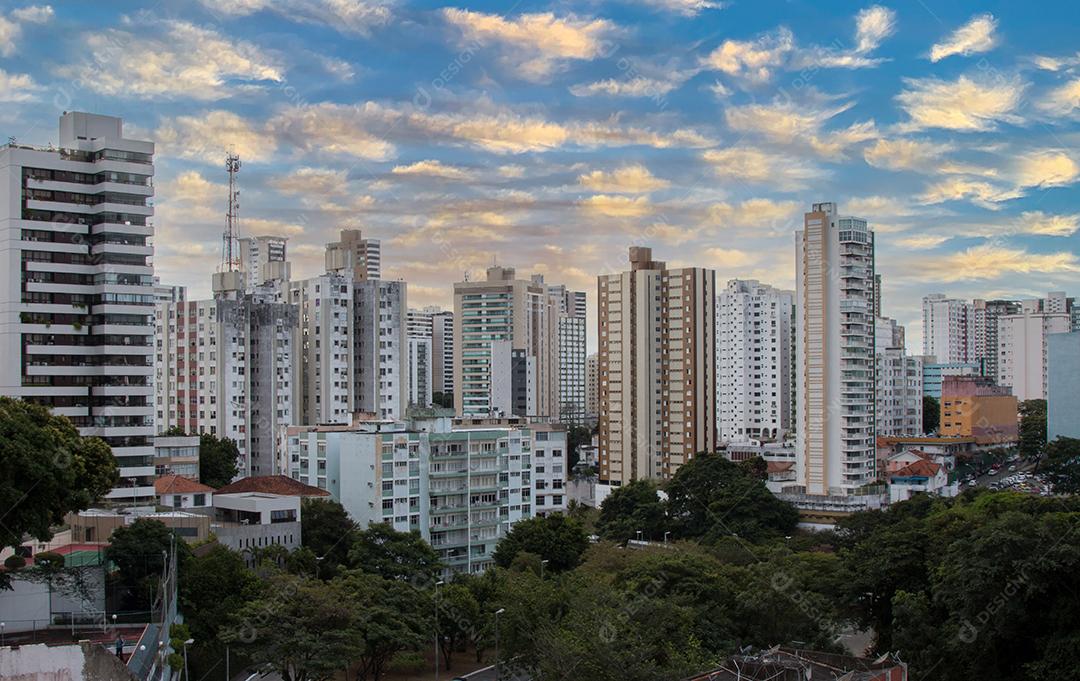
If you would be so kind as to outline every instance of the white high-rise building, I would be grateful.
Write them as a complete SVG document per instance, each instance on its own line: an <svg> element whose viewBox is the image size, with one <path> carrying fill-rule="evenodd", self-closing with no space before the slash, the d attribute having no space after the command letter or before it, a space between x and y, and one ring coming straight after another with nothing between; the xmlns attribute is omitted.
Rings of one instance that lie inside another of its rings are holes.
<svg viewBox="0 0 1080 681"><path fill-rule="evenodd" d="M876 479L874 319L874 234L863 218L840 216L834 203L817 203L804 217L804 228L796 232L796 435L796 483L811 495L844 495Z"/></svg>
<svg viewBox="0 0 1080 681"><path fill-rule="evenodd" d="M374 279L358 279L353 282L356 332L354 347L354 392L357 410L375 415L381 418L399 419L405 417L408 395L407 295L406 283L402 281L389 281Z"/></svg>
<svg viewBox="0 0 1080 681"><path fill-rule="evenodd" d="M291 268L286 252L287 238L276 236L252 236L237 239L240 250L240 267L244 275L246 289L250 292L258 287L271 282L286 282L290 280Z"/></svg>
<svg viewBox="0 0 1080 681"><path fill-rule="evenodd" d="M1047 335L1055 333L1064 333L1070 331L1071 322L1070 315L1064 312L1042 312L1032 311L1032 307L1025 305L1025 311L1020 314L1001 316L998 321L998 346L997 381L1000 386L1011 387L1013 395L1019 400L1047 399Z"/></svg>
<svg viewBox="0 0 1080 681"><path fill-rule="evenodd" d="M921 358L907 355L902 347L888 347L876 353L876 432L878 436L917 436L922 434L923 366Z"/></svg>
<svg viewBox="0 0 1080 681"><path fill-rule="evenodd" d="M125 139L121 118L69 111L59 118L59 148L39 148L13 143L0 148L0 313L0 394L37 402L70 419L82 435L102 437L111 447L119 466L120 485L107 496L112 500L153 497L153 321L155 293L151 256L154 142Z"/></svg>
<svg viewBox="0 0 1080 681"><path fill-rule="evenodd" d="M927 295L923 299L923 355L936 357L938 363L963 363L975 361L976 320L974 306L969 302L958 299L946 298L944 294L936 293Z"/></svg>
<svg viewBox="0 0 1080 681"><path fill-rule="evenodd" d="M293 344L297 360L294 366L294 387L295 424L347 424L351 422L356 400L352 378L355 359L354 344L356 322L352 279L347 276L329 273L314 278L286 283L288 301L297 307L300 323L295 327Z"/></svg>
<svg viewBox="0 0 1080 681"><path fill-rule="evenodd" d="M555 297L558 310L558 344L559 364L558 387L558 421L570 424L583 424L586 419L586 357L587 353L586 296L584 292L567 290L563 285L550 286L550 293Z"/></svg>
<svg viewBox="0 0 1080 681"><path fill-rule="evenodd" d="M155 426L159 434L175 426L191 434L204 432L235 441L240 452L240 475L269 475L281 473L276 456L277 429L295 422L293 398L294 334L298 322L296 306L280 302L277 290L265 286L252 293L226 292L210 300L158 304L156 312L157 340L155 359Z"/></svg>
<svg viewBox="0 0 1080 681"><path fill-rule="evenodd" d="M423 407L429 407L432 403L432 338L410 336L407 340L408 348L408 404Z"/></svg>
<svg viewBox="0 0 1080 681"><path fill-rule="evenodd" d="M454 315L452 311L441 311L436 308L431 312L432 318L432 372L433 392L440 392L444 395L453 396L454 392Z"/></svg>
<svg viewBox="0 0 1080 681"><path fill-rule="evenodd" d="M792 429L792 374L793 360L794 292L782 290L751 280L731 280L716 298L716 369L718 433L721 441L745 443L750 440L782 440Z"/></svg>
<svg viewBox="0 0 1080 681"><path fill-rule="evenodd" d="M326 246L325 263L327 272L342 273L351 272L354 280L377 279L381 278L381 247L379 239L363 238L360 230L352 229L342 229L340 235L340 241L330 243Z"/></svg>
<svg viewBox="0 0 1080 681"><path fill-rule="evenodd" d="M974 325L974 356L970 362L979 365L983 375L996 379L998 375L998 321L1002 316L1017 314L1022 310L1019 302L1010 300L989 300L975 299L973 303Z"/></svg>

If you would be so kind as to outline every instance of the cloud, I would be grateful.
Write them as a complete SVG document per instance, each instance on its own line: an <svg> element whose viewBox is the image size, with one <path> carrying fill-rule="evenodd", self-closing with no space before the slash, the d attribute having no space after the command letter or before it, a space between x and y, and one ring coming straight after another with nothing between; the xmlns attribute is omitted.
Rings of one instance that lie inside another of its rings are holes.
<svg viewBox="0 0 1080 681"><path fill-rule="evenodd" d="M810 180L820 178L824 175L823 171L788 155L776 155L750 146L740 146L710 150L703 153L702 158L711 165L713 171L718 177L735 179L750 183L769 183L782 190L793 190L805 188Z"/></svg>
<svg viewBox="0 0 1080 681"><path fill-rule="evenodd" d="M437 160L422 160L409 165L402 165L396 166L391 170L391 174L410 176L424 176L455 180L466 180L473 176L472 172L463 168L445 165Z"/></svg>
<svg viewBox="0 0 1080 681"><path fill-rule="evenodd" d="M1080 108L1080 78L1076 78L1050 91L1044 99L1038 102L1038 107L1051 114L1065 116Z"/></svg>
<svg viewBox="0 0 1080 681"><path fill-rule="evenodd" d="M283 68L258 46L185 21L172 20L139 25L137 33L114 29L92 32L84 37L84 61L57 68L58 76L75 79L103 95L147 99L191 99L206 101L228 98L244 87L260 87L267 82L281 82L284 78Z"/></svg>
<svg viewBox="0 0 1080 681"><path fill-rule="evenodd" d="M1047 149L1019 155L1011 174L1018 187L1039 187L1044 188L1062 186L1074 183L1080 176L1080 168L1075 160L1063 150Z"/></svg>
<svg viewBox="0 0 1080 681"><path fill-rule="evenodd" d="M732 249L717 247L705 248L701 255L703 256L702 260L709 268L720 269L727 267L744 267L758 263L761 259L761 255L737 249Z"/></svg>
<svg viewBox="0 0 1080 681"><path fill-rule="evenodd" d="M873 121L857 123L845 129L834 131L822 131L824 124L833 117L849 109L853 104L844 104L828 109L821 109L808 105L800 105L787 101L766 105L753 104L740 107L729 107L724 111L728 127L737 132L759 134L770 141L790 145L804 145L823 157L832 158L842 158L848 146L878 137Z"/></svg>
<svg viewBox="0 0 1080 681"><path fill-rule="evenodd" d="M994 48L998 42L994 33L997 27L997 21L990 13L974 17L947 37L943 42L933 45L930 52L930 58L931 62L937 62L950 56L959 55L967 56L973 54L986 52Z"/></svg>
<svg viewBox="0 0 1080 681"><path fill-rule="evenodd" d="M881 138L863 150L864 160L871 166L892 170L912 170L922 172L930 172L939 167L942 155L950 149L949 145L934 141L904 138L890 139Z"/></svg>
<svg viewBox="0 0 1080 681"><path fill-rule="evenodd" d="M596 95L605 95L623 97L661 97L680 86L683 82L674 80L664 80L642 77L635 77L628 79L610 79L572 86L568 89L575 96L582 97Z"/></svg>
<svg viewBox="0 0 1080 681"><path fill-rule="evenodd" d="M964 167L955 167L960 176L946 178L931 184L919 198L924 203L939 203L952 200L967 200L987 208L996 209L998 203L1024 196L1029 189L1068 186L1080 179L1080 165L1065 151L1058 149L1040 149L1026 152L1011 152L998 169L983 173L984 178L974 178ZM955 169L947 167L946 172Z"/></svg>
<svg viewBox="0 0 1080 681"><path fill-rule="evenodd" d="M614 217L641 217L652 212L653 208L646 196L636 198L601 194L589 197L580 201L579 204L586 213Z"/></svg>
<svg viewBox="0 0 1080 681"><path fill-rule="evenodd" d="M764 34L754 41L726 40L704 59L705 66L737 78L744 78L752 82L767 82L772 76L773 72L783 64L787 57L795 48L794 36L789 29L781 27L772 32Z"/></svg>
<svg viewBox="0 0 1080 681"><path fill-rule="evenodd" d="M42 6L30 6L13 10L8 17L0 16L0 55L7 56L14 54L16 47L16 41L21 37L23 24L43 24L51 21L54 15L53 7L47 5Z"/></svg>
<svg viewBox="0 0 1080 681"><path fill-rule="evenodd" d="M10 103L30 101L36 98L33 93L41 89L28 74L11 74L0 68L0 102Z"/></svg>
<svg viewBox="0 0 1080 681"><path fill-rule="evenodd" d="M367 35L373 27L387 23L392 15L387 2L363 0L199 0L209 11L230 16L248 16L259 11L270 10L293 22L324 25L343 33Z"/></svg>
<svg viewBox="0 0 1080 681"><path fill-rule="evenodd" d="M198 160L219 165L228 151L239 154L243 162L264 162L273 157L276 147L275 138L246 119L232 112L221 110L213 110L197 115L162 119L154 135L159 151L181 158Z"/></svg>
<svg viewBox="0 0 1080 681"><path fill-rule="evenodd" d="M371 103L354 106L325 102L300 108L296 107L286 108L271 119L268 124L271 133L289 143L299 151L309 153L342 154L368 160L387 160L396 154L395 146L372 129L385 129L393 126L394 113L385 111L381 106Z"/></svg>
<svg viewBox="0 0 1080 681"><path fill-rule="evenodd" d="M921 250L926 250L935 248L950 240L951 237L943 235L925 234L894 238L891 243L906 249Z"/></svg>
<svg viewBox="0 0 1080 681"><path fill-rule="evenodd" d="M270 186L285 194L320 197L334 197L349 194L347 173L343 170L307 167L297 167L286 175L272 177L268 182Z"/></svg>
<svg viewBox="0 0 1080 681"><path fill-rule="evenodd" d="M453 8L443 8L442 13L447 23L461 31L463 42L484 45L497 44L503 49L504 59L519 76L531 81L546 81L555 73L563 69L569 60L591 60L602 55L609 46L608 38L619 32L615 24L603 19L588 19L575 16L558 17L552 13L522 14L512 20L499 15Z"/></svg>
<svg viewBox="0 0 1080 681"><path fill-rule="evenodd" d="M1023 195L1021 191L980 180L976 180L960 177L950 177L931 184L918 199L922 202L928 204L935 204L947 201L966 200L986 208L997 209L994 204L1019 197Z"/></svg>
<svg viewBox="0 0 1080 681"><path fill-rule="evenodd" d="M923 256L909 264L922 278L948 283L967 280L987 280L998 279L1011 274L1055 274L1080 272L1080 266L1076 254L1068 252L1042 254L1032 253L1020 248L1010 248L988 243L970 248L960 252L932 258Z"/></svg>
<svg viewBox="0 0 1080 681"><path fill-rule="evenodd" d="M1047 214L1041 211L1029 211L1023 213L1015 223L1015 232L1025 234L1066 237L1071 236L1080 229L1080 214L1059 215Z"/></svg>
<svg viewBox="0 0 1080 681"><path fill-rule="evenodd" d="M860 10L856 17L856 52L865 53L875 50L885 38L889 37L895 32L896 16L894 10L878 5Z"/></svg>
<svg viewBox="0 0 1080 681"><path fill-rule="evenodd" d="M1065 68L1080 65L1080 51L1072 57L1053 57L1042 55L1036 55L1030 58L1033 65L1038 69L1055 72L1059 71Z"/></svg>
<svg viewBox="0 0 1080 681"><path fill-rule="evenodd" d="M765 198L752 198L736 204L718 203L709 208L709 219L723 227L746 227L762 230L767 229L774 233L785 233L800 222L798 218L801 212L801 205L795 201L776 201Z"/></svg>
<svg viewBox="0 0 1080 681"><path fill-rule="evenodd" d="M939 128L961 131L982 131L994 129L999 121L1017 123L1021 120L1014 112L1020 104L1025 85L1018 78L1008 79L1003 78L981 83L962 75L955 81L950 82L934 78L918 79L904 79L908 88L895 97L911 119L904 127L908 129Z"/></svg>
<svg viewBox="0 0 1080 681"><path fill-rule="evenodd" d="M711 0L636 0L637 2L653 7L674 12L683 16L692 17L707 9L722 9L726 7L728 3Z"/></svg>
<svg viewBox="0 0 1080 681"><path fill-rule="evenodd" d="M916 213L915 208L907 198L902 199L877 195L851 198L844 202L843 207L847 213L866 218L873 222L883 218L908 216Z"/></svg>
<svg viewBox="0 0 1080 681"><path fill-rule="evenodd" d="M610 172L596 170L580 176L579 181L582 186L593 191L615 193L645 193L666 188L671 185L669 181L655 177L644 165L636 164L622 167Z"/></svg>

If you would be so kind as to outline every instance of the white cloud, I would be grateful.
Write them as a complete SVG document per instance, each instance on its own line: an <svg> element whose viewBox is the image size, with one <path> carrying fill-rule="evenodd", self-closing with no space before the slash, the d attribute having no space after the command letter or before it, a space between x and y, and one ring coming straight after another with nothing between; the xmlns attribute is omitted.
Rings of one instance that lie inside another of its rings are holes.
<svg viewBox="0 0 1080 681"><path fill-rule="evenodd" d="M717 203L709 208L709 218L721 227L744 227L762 230L767 229L773 233L786 233L798 223L802 207L797 201L776 201L765 198L753 198L735 204Z"/></svg>
<svg viewBox="0 0 1080 681"><path fill-rule="evenodd" d="M1017 189L1003 186L980 180L976 180L960 177L950 177L931 183L919 198L923 203L935 204L947 201L968 200L977 205L996 210L995 204L1022 196L1022 192Z"/></svg>
<svg viewBox="0 0 1080 681"><path fill-rule="evenodd" d="M865 161L872 166L892 170L912 170L922 172L931 172L940 167L942 155L950 149L949 145L934 141L904 138L890 139L881 138L865 149L863 153Z"/></svg>
<svg viewBox="0 0 1080 681"><path fill-rule="evenodd" d="M570 60L591 60L600 56L610 47L609 38L619 32L615 24L607 20L580 18L574 15L559 17L551 13L522 14L512 20L499 15L453 8L444 8L441 13L447 22L461 31L464 44L498 45L503 49L505 60L519 76L532 81L546 81Z"/></svg>
<svg viewBox="0 0 1080 681"><path fill-rule="evenodd" d="M719 177L728 178L749 183L769 183L782 190L804 189L810 180L823 177L823 171L788 155L773 154L750 146L740 146L709 150L703 153L703 159L710 164L714 173Z"/></svg>
<svg viewBox="0 0 1080 681"><path fill-rule="evenodd" d="M387 160L396 154L395 146L372 130L391 127L391 116L379 105L371 103L353 106L324 102L301 108L292 107L285 109L271 119L268 124L271 133L290 143L299 151L313 153L342 154L370 160Z"/></svg>
<svg viewBox="0 0 1080 681"><path fill-rule="evenodd" d="M182 158L199 160L218 165L223 161L225 154L229 151L239 154L242 160L256 162L270 160L276 149L275 138L246 119L232 112L216 110L193 116L181 116L163 119L153 137L159 146L158 151Z"/></svg>
<svg viewBox="0 0 1080 681"><path fill-rule="evenodd" d="M317 197L329 197L340 196L348 194L348 180L346 171L322 168L304 167L298 167L287 174L271 178L268 183L272 187L286 194L306 196L311 195Z"/></svg>
<svg viewBox="0 0 1080 681"><path fill-rule="evenodd" d="M822 109L807 105L799 105L787 101L766 105L753 104L740 107L728 107L725 112L726 122L733 131L745 133L756 133L771 141L788 145L804 145L825 158L842 158L849 146L878 137L873 121L857 123L841 130L824 131L823 127L827 121L850 108L852 104L843 104L830 109Z"/></svg>
<svg viewBox="0 0 1080 681"><path fill-rule="evenodd" d="M950 240L949 236L929 234L913 235L893 239L892 243L905 249L920 250L926 250L935 248Z"/></svg>
<svg viewBox="0 0 1080 681"><path fill-rule="evenodd" d="M574 85L569 88L570 92L576 96L581 97L595 95L603 95L629 97L662 97L681 85L681 81L669 80L664 80L642 77L635 77L627 79L608 79L585 84Z"/></svg>
<svg viewBox="0 0 1080 681"><path fill-rule="evenodd" d="M986 52L994 48L998 42L994 33L997 27L997 20L990 14L982 14L974 17L947 37L943 42L933 45L930 52L930 60L934 63L953 55L967 55Z"/></svg>
<svg viewBox="0 0 1080 681"><path fill-rule="evenodd" d="M896 20L896 15L893 10L879 5L875 5L860 11L856 17L856 52L865 53L876 49L884 39L890 36L895 32Z"/></svg>
<svg viewBox="0 0 1080 681"><path fill-rule="evenodd" d="M233 16L247 16L259 11L270 10L294 22L325 25L340 32L367 35L373 27L387 23L391 16L389 2L365 0L199 0L210 12Z"/></svg>
<svg viewBox="0 0 1080 681"><path fill-rule="evenodd" d="M713 9L722 9L726 7L728 3L711 0L636 0L642 4L646 4L650 6L674 12L684 16L691 17L695 16L704 10Z"/></svg>
<svg viewBox="0 0 1080 681"><path fill-rule="evenodd" d="M1026 211L1015 221L1015 232L1025 234L1066 237L1071 236L1080 229L1080 214L1047 214L1041 211Z"/></svg>
<svg viewBox="0 0 1080 681"><path fill-rule="evenodd" d="M21 37L23 24L44 24L51 20L54 14L53 8L47 4L43 6L30 6L13 10L8 17L0 16L0 55L7 56L14 54L16 47L16 41Z"/></svg>
<svg viewBox="0 0 1080 681"><path fill-rule="evenodd" d="M1038 103L1039 108L1053 115L1067 116L1080 107L1080 78L1076 78L1050 91L1046 97Z"/></svg>
<svg viewBox="0 0 1080 681"><path fill-rule="evenodd" d="M622 167L610 172L596 170L580 176L579 181L583 187L592 191L614 193L645 193L666 188L671 185L667 180L654 176L644 165L636 164Z"/></svg>
<svg viewBox="0 0 1080 681"><path fill-rule="evenodd" d="M1017 123L1022 120L1014 113L1020 104L1025 85L1018 78L997 80L981 83L961 75L956 81L945 81L933 78L919 79L904 79L908 88L895 97L910 117L910 122L903 127L910 129L939 128L963 131L983 131L993 129L999 121Z"/></svg>
<svg viewBox="0 0 1080 681"><path fill-rule="evenodd" d="M34 92L41 89L28 74L11 74L0 68L0 102L11 103L29 101L35 99Z"/></svg>
<svg viewBox="0 0 1080 681"><path fill-rule="evenodd" d="M152 99L186 98L206 101L226 98L234 94L238 85L257 87L266 82L279 82L285 77L282 67L258 46L184 21L163 21L140 26L137 32L110 29L102 32L92 32L84 37L87 56L82 62L59 67L58 75L78 80L101 94Z"/></svg>
<svg viewBox="0 0 1080 681"><path fill-rule="evenodd" d="M653 208L647 197L630 197L599 194L580 200L579 204L586 213L614 217L641 217L652 212Z"/></svg>
<svg viewBox="0 0 1080 681"><path fill-rule="evenodd" d="M472 172L464 168L444 164L437 160L422 160L412 164L396 166L391 170L392 174L408 176L424 176L455 180L466 180L473 176Z"/></svg>
<svg viewBox="0 0 1080 681"><path fill-rule="evenodd" d="M1052 149L1045 149L1019 155L1011 174L1016 184L1021 187L1039 187L1043 188L1063 186L1075 183L1080 175L1080 167L1077 163L1069 154L1062 150Z"/></svg>
<svg viewBox="0 0 1080 681"><path fill-rule="evenodd" d="M792 32L783 26L772 32L764 34L754 41L726 40L705 58L705 65L713 69L734 77L746 79L753 82L764 82L770 79L774 71L782 66L788 56L795 48L795 41Z"/></svg>
<svg viewBox="0 0 1080 681"><path fill-rule="evenodd" d="M923 256L908 265L923 278L948 283L967 280L987 280L998 279L1011 274L1054 273L1080 273L1080 266L1076 254L1068 252L1042 254L1032 253L1020 248L1009 248L989 243L970 248L960 252L931 258Z"/></svg>

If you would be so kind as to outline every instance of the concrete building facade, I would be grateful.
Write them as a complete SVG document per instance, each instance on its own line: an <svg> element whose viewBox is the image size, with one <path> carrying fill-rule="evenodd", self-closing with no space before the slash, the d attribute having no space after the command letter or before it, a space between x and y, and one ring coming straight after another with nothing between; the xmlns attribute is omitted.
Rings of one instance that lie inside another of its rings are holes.
<svg viewBox="0 0 1080 681"><path fill-rule="evenodd" d="M124 138L121 118L66 111L59 120L59 148L38 148L12 143L0 148L0 324L0 394L37 402L70 419L83 435L101 437L113 448L126 489L114 490L108 497L153 496L153 321L155 294L152 263L154 142Z"/></svg>
<svg viewBox="0 0 1080 681"><path fill-rule="evenodd" d="M598 276L598 375L599 479L603 484L622 485L641 478L668 479L697 452L716 450L716 335L715 271L701 268L668 269L663 262L653 261L651 248L630 247L628 272Z"/></svg>
<svg viewBox="0 0 1080 681"><path fill-rule="evenodd" d="M973 304L963 300L948 298L943 294L935 293L923 297L923 355L935 356L937 363L972 362L975 357L975 316Z"/></svg>
<svg viewBox="0 0 1080 681"><path fill-rule="evenodd" d="M746 442L750 440L782 440L792 432L793 412L793 394L792 371L793 366L794 292L782 290L751 280L731 280L716 298L716 354L718 434L721 442Z"/></svg>
<svg viewBox="0 0 1080 681"><path fill-rule="evenodd" d="M1077 418L1080 399L1080 330L1067 333L1050 334L1047 338L1047 432L1048 442L1061 437L1080 439L1080 418Z"/></svg>
<svg viewBox="0 0 1080 681"><path fill-rule="evenodd" d="M1020 314L1001 316L998 321L998 385L1012 388L1012 394L1020 401L1032 399L1047 399L1047 339L1050 334L1069 332L1071 324L1070 315L1065 312L1034 312L1029 308Z"/></svg>
<svg viewBox="0 0 1080 681"><path fill-rule="evenodd" d="M325 255L325 265L327 272L346 274L350 273L354 280L381 279L381 244L378 239L364 238L360 230L352 229L343 229L340 233L340 241L327 244Z"/></svg>
<svg viewBox="0 0 1080 681"><path fill-rule="evenodd" d="M979 445L1012 443L1018 441L1018 400L1007 387L995 385L991 378L978 376L946 376L942 382L940 436L957 438L972 437Z"/></svg>
<svg viewBox="0 0 1080 681"><path fill-rule="evenodd" d="M811 495L842 496L876 479L875 437L874 282L874 233L863 218L840 216L835 203L818 203L804 216L804 228L796 233L796 434L796 483Z"/></svg>

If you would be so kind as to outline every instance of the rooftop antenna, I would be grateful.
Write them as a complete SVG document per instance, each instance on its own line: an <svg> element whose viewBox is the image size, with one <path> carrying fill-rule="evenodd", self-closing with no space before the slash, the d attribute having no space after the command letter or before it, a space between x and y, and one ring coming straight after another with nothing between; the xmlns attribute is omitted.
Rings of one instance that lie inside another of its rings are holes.
<svg viewBox="0 0 1080 681"><path fill-rule="evenodd" d="M238 227L239 191L236 187L236 175L239 171L241 164L239 156L229 151L226 157L225 166L228 173L228 204L226 229L223 235L221 270L229 272L238 271L240 267L238 251L234 251L234 243L238 238Z"/></svg>

